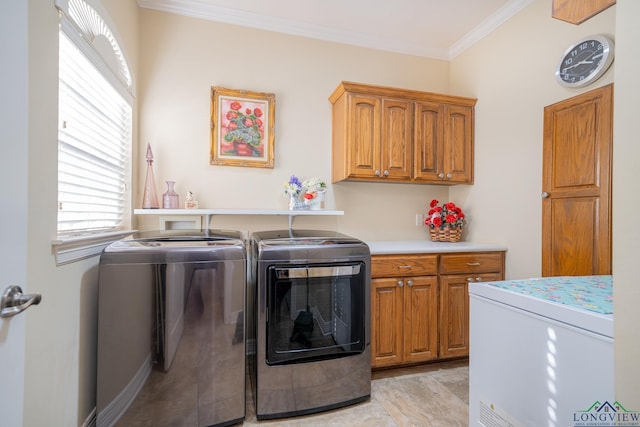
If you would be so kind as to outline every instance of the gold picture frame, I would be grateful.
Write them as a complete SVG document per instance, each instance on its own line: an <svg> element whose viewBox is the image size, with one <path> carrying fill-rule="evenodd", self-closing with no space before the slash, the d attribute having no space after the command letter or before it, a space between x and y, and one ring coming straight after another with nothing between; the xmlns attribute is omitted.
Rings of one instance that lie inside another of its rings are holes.
<svg viewBox="0 0 640 427"><path fill-rule="evenodd" d="M274 168L274 135L275 113L275 94L222 88L213 86L211 90L211 151L210 164L217 165L270 168Z"/></svg>

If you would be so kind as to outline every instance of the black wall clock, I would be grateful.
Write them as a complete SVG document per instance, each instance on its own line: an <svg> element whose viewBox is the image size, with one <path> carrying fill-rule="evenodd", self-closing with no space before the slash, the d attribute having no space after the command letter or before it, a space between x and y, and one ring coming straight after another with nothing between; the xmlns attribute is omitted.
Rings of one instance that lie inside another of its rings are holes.
<svg viewBox="0 0 640 427"><path fill-rule="evenodd" d="M614 42L609 38L602 35L594 35L582 39L568 48L564 53L555 71L555 76L558 83L562 86L572 88L584 87L594 82L604 74L612 63L614 55Z"/></svg>

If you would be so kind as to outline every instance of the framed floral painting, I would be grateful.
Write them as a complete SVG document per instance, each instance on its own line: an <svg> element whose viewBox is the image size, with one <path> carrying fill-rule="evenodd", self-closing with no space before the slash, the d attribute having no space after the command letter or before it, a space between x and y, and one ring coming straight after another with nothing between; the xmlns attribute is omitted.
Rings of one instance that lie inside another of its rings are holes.
<svg viewBox="0 0 640 427"><path fill-rule="evenodd" d="M210 164L219 165L274 168L274 134L275 112L275 94L265 93L211 87L211 153Z"/></svg>

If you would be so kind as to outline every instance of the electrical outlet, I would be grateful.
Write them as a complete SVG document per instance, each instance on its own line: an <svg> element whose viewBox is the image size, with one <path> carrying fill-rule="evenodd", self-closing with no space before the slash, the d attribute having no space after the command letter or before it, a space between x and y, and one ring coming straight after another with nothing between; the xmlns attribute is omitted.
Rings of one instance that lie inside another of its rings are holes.
<svg viewBox="0 0 640 427"><path fill-rule="evenodd" d="M422 213L416 213L416 226L420 226L422 225L424 220L423 215Z"/></svg>

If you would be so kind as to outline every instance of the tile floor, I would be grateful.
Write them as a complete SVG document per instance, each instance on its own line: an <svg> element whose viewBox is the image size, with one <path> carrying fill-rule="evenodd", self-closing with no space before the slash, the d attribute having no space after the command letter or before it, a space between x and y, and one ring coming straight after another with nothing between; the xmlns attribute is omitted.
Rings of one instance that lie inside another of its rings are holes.
<svg viewBox="0 0 640 427"><path fill-rule="evenodd" d="M247 394L247 411L243 426L296 427L336 427L357 426L402 427L406 426L441 427L468 426L468 360L459 360L383 371L375 371L372 376L372 390L370 400L348 407L313 415L277 420L257 421L251 395Z"/></svg>

